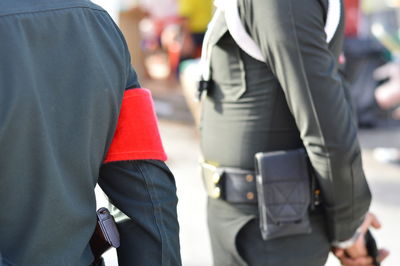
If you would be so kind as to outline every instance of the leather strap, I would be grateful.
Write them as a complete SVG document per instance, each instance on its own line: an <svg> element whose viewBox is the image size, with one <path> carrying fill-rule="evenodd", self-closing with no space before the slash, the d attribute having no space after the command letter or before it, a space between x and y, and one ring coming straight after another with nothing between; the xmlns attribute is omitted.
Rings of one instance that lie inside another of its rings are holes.
<svg viewBox="0 0 400 266"><path fill-rule="evenodd" d="M254 204L257 203L256 180L255 172L253 171L235 168L218 168L206 163L202 163L202 174L208 195L213 198L219 198L231 203L250 203Z"/></svg>

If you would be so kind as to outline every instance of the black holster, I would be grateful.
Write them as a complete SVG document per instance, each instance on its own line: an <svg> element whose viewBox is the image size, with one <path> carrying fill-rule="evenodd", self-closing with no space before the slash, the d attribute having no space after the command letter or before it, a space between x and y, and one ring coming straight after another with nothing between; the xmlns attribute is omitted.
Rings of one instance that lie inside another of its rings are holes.
<svg viewBox="0 0 400 266"><path fill-rule="evenodd" d="M309 217L309 208L312 204L311 191L311 176L305 151L301 149L294 150L260 153L255 154L256 162L256 167L258 202L260 218L260 229L264 240L299 234L306 234L311 233L311 227Z"/></svg>
<svg viewBox="0 0 400 266"><path fill-rule="evenodd" d="M106 251L112 247L118 248L120 244L120 240L119 235L114 218L107 209L103 207L97 211L97 222L95 230L91 238L90 242L90 246L95 259L92 266L98 266L105 265L103 261L102 256Z"/></svg>

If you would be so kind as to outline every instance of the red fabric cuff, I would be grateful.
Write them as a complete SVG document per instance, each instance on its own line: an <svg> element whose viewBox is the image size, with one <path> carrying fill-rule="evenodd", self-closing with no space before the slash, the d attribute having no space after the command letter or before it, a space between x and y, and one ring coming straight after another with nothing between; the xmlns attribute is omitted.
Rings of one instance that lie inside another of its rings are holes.
<svg viewBox="0 0 400 266"><path fill-rule="evenodd" d="M116 161L136 160L147 159L155 159L165 161L167 157L162 145L162 143L159 132L158 125L153 102L150 91L146 89L138 88L136 89L130 89L125 91L122 103L117 126L115 134L105 160L104 163Z"/></svg>

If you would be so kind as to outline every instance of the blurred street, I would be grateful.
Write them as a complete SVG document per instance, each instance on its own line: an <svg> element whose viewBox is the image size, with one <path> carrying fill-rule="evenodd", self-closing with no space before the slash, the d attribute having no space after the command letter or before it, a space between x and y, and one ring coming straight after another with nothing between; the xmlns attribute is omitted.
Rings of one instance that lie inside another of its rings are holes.
<svg viewBox="0 0 400 266"><path fill-rule="evenodd" d="M160 119L160 128L165 148L169 156L167 163L175 175L177 184L179 200L178 211L181 230L181 253L184 266L211 266L211 253L206 224L206 194L200 177L197 163L200 154L198 142L198 133L191 119L190 113L185 104L184 98L178 89L162 90L152 89L156 104L156 108ZM360 140L363 150L364 166L373 195L372 211L378 216L384 226L381 230L373 232L379 245L388 248L391 252L390 257L385 261L384 266L400 266L400 229L398 225L400 220L400 164L390 164L378 162L374 157L373 150L377 147L395 147L400 148L400 128L391 126L380 128L360 131ZM106 258L109 266L117 265L114 254L110 252ZM327 266L340 265L334 257L330 257Z"/></svg>

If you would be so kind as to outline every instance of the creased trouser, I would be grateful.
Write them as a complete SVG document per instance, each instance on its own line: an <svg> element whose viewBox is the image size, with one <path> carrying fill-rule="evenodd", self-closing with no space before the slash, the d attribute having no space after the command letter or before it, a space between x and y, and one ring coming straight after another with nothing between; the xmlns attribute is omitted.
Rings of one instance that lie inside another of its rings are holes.
<svg viewBox="0 0 400 266"><path fill-rule="evenodd" d="M212 199L208 199L208 222L215 266L324 266L330 250L330 245L325 226L324 216L322 210L313 211L310 215L313 233L281 238L265 241L262 238L259 227L259 221L257 218L257 206L233 205L221 200Z"/></svg>

